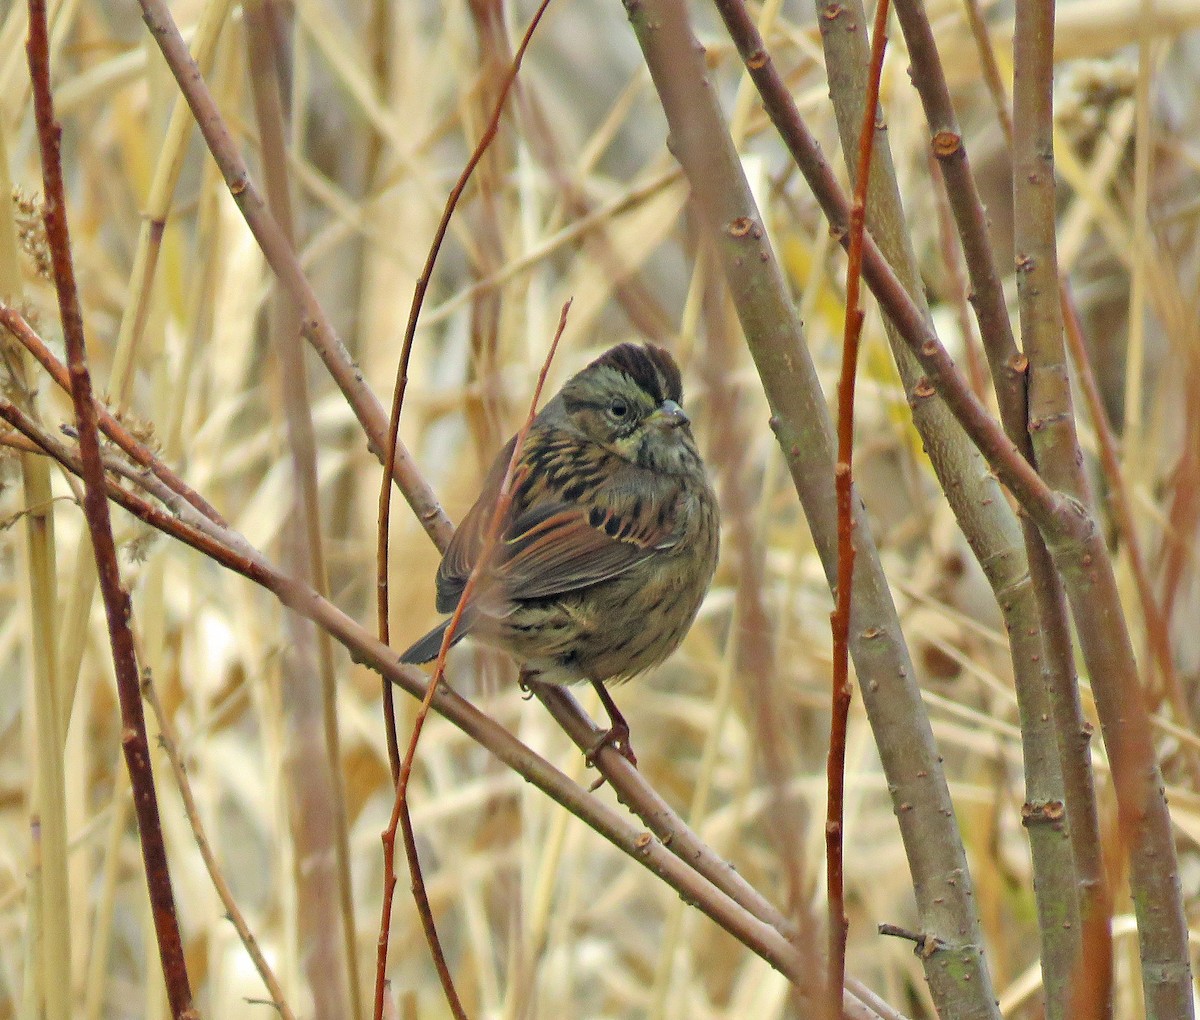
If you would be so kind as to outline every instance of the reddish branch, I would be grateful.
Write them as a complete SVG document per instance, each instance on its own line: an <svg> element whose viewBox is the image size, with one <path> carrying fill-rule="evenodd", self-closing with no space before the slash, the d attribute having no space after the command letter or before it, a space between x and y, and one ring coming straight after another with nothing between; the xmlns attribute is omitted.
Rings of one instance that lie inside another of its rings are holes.
<svg viewBox="0 0 1200 1020"><path fill-rule="evenodd" d="M488 123L448 197L421 273L416 282L395 382L379 501L377 545L377 624L380 641L390 643L388 559L391 488L389 482L394 473L398 444L399 425L408 379L408 369L417 325L430 279L452 216L472 174L496 135L506 100L518 73L526 50L550 0L543 0L529 24L516 52ZM394 780L398 780L399 760L396 738L391 684L383 684L383 698L389 756Z"/></svg>
<svg viewBox="0 0 1200 1020"><path fill-rule="evenodd" d="M167 994L173 1015L178 1018L195 1016L160 822L142 705L138 668L130 626L131 606L128 594L122 589L112 529L97 424L97 414L88 367L82 315L73 270L61 164L61 127L55 119L50 84L49 51L45 0L29 0L29 32L27 48L42 165L45 202L44 218L67 354L70 387L77 428L84 490L84 508L107 618L122 720L122 745L133 792L147 883Z"/></svg>
<svg viewBox="0 0 1200 1020"><path fill-rule="evenodd" d="M838 390L838 450L835 474L838 544L836 603L831 619L833 636L833 666L831 718L827 771L826 853L828 896L828 951L826 999L830 1016L841 1014L848 923L844 903L843 834L846 742L851 691L849 680L849 640L854 556L853 529L853 481L852 472L854 392L860 338L864 315L859 301L862 270L866 207L881 71L886 42L887 0L879 0L876 8L866 95L860 133L854 197L851 208L846 293L846 311L842 362Z"/></svg>
<svg viewBox="0 0 1200 1020"><path fill-rule="evenodd" d="M396 882L393 863L395 831L398 820L402 824L405 849L413 882L413 890L422 922L448 1002L456 1017L465 1017L439 944L421 873L407 801L408 790L419 738L432 701L444 677L446 655L454 640L464 609L475 589L481 571L487 567L498 536L500 524L511 504L513 477L529 431L533 423L549 368L564 330L571 302L567 300L562 309L557 329L537 380L527 417L518 433L494 509L482 542L479 556L464 587L455 610L445 631L431 680L417 712L410 740L401 768L390 825L383 835L385 854L384 904L379 946L376 992L376 1020L381 1019L384 968L386 957L391 905Z"/></svg>
<svg viewBox="0 0 1200 1020"><path fill-rule="evenodd" d="M395 885L394 848L396 825L400 822L415 902L447 1002L456 1017L465 1016L438 938L422 875L407 799L408 784L419 737L433 696L444 673L444 658L473 582L473 573L449 626L429 689L419 708L403 765L399 760L392 685L385 677L381 685L387 747L396 789L394 811L383 839L385 854L385 885L377 959L375 1017L382 1017L384 981L392 899ZM453 214L473 172L497 134L506 99L516 79L526 50L550 0L542 0L527 28L500 89L489 122L448 197L425 262L415 286L394 387L379 500L377 542L377 624L380 641L390 644L388 563L391 481L396 465L399 426L408 379L408 369L418 321L432 273ZM565 321L566 307L535 393L534 408ZM499 520L500 505L506 501L507 484L523 439L518 442L492 526Z"/></svg>

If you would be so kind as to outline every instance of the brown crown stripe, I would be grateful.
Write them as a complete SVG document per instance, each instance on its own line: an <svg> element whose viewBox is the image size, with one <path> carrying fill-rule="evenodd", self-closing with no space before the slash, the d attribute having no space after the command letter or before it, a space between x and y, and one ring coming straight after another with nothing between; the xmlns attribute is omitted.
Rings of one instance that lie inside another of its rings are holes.
<svg viewBox="0 0 1200 1020"><path fill-rule="evenodd" d="M668 399L678 403L682 401L682 387L681 374L670 353L664 348L648 344L623 343L611 349L595 361L592 365L607 365L620 370L651 396L657 405Z"/></svg>

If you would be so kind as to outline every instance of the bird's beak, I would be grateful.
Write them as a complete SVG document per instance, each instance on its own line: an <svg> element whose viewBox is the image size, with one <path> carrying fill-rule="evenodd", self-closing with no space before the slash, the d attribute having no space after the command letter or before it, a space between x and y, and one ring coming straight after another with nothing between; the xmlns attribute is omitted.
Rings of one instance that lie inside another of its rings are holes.
<svg viewBox="0 0 1200 1020"><path fill-rule="evenodd" d="M689 424L690 420L678 403L673 400L667 399L650 416L649 421L659 427L670 429L678 428Z"/></svg>

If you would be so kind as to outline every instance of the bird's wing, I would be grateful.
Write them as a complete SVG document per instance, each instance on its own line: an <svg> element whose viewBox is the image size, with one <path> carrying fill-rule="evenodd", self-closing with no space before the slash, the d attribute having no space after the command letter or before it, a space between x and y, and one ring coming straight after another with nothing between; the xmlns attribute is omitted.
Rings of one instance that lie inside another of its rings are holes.
<svg viewBox="0 0 1200 1020"><path fill-rule="evenodd" d="M531 510L516 521L498 555L494 572L506 599L528 599L552 596L583 588L619 575L676 542L678 490L673 486L661 486L654 495L617 488L601 488L589 506L553 504Z"/></svg>
<svg viewBox="0 0 1200 1020"><path fill-rule="evenodd" d="M482 548L483 542L516 441L514 435L497 455L485 480L480 495L459 526L446 549L436 577L436 607L438 612L447 613L454 610Z"/></svg>
<svg viewBox="0 0 1200 1020"><path fill-rule="evenodd" d="M658 477L647 490L644 477L636 487L628 474L623 473L603 484L589 496L587 505L563 501L550 496L520 511L512 510L501 527L502 537L483 582L487 592L506 601L547 597L575 590L615 577L677 541L679 487ZM498 457L481 495L454 536L444 556L437 578L437 607L440 612L452 612L478 558L512 448L511 442Z"/></svg>

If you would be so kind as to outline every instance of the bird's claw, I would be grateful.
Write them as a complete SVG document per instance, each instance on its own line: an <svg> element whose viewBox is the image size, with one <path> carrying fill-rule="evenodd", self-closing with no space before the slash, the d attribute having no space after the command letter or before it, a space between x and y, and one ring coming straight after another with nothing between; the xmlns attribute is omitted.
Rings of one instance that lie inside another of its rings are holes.
<svg viewBox="0 0 1200 1020"><path fill-rule="evenodd" d="M631 746L629 726L623 720L615 722L609 729L602 733L585 753L585 762L588 767L595 767L596 757L605 746L612 747L636 769L638 765L638 759ZM589 792L593 792L603 785L606 777L600 776L589 788Z"/></svg>

